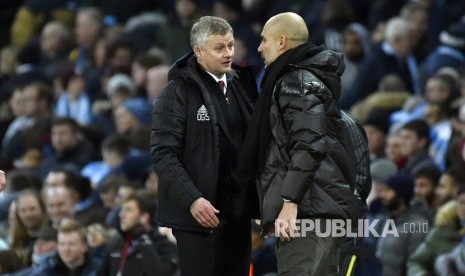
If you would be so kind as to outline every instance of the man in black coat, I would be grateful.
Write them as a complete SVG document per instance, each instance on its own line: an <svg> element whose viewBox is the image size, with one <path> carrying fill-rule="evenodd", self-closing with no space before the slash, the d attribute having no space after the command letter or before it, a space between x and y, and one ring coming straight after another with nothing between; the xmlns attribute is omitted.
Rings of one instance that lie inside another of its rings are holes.
<svg viewBox="0 0 465 276"><path fill-rule="evenodd" d="M266 70L262 82L262 90L248 130L243 148L240 174L247 183L256 182L260 201L262 234L274 234L280 237L277 243L278 274L301 275L336 275L338 270L339 240L333 236L326 237L318 234L318 230L325 232L324 226L333 219L347 220L360 218L363 212L363 205L357 190L355 178L363 175L356 172L353 150L356 146L356 141L350 138L348 129L337 106L337 100L340 95L340 77L344 69L342 54L308 42L309 34L304 20L297 14L289 12L276 15L266 22L261 35L261 43L258 49L264 60ZM314 229L298 231L296 218L314 222ZM323 227L316 227L318 222ZM369 166L365 160L364 166Z"/></svg>
<svg viewBox="0 0 465 276"><path fill-rule="evenodd" d="M232 27L224 20L217 17L206 16L201 18L191 29L191 45L194 51L176 62L169 71L168 83L154 105L151 139L151 150L153 166L159 177L159 195L158 221L161 226L172 228L177 241L182 275L248 275L250 259L250 218L247 211L247 192L237 181L235 176L238 165L238 155L253 107L253 101L256 96L255 84L245 69L232 69L232 62L234 54L234 40Z"/></svg>
<svg viewBox="0 0 465 276"><path fill-rule="evenodd" d="M139 191L132 195L122 204L122 208L119 215L121 220L120 227L123 234L124 241L115 244L114 248L109 248L103 264L101 268L101 275L127 275L134 276L153 275L168 276L175 275L177 267L177 254L175 245L170 242L166 237L161 235L157 229L153 229L152 224L152 218L156 208L156 202L155 198L143 191Z"/></svg>

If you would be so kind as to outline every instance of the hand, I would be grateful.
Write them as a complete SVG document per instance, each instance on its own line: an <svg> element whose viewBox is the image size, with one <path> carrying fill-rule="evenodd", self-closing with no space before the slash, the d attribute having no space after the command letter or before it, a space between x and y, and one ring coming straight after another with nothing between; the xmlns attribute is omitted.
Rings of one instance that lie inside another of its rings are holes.
<svg viewBox="0 0 465 276"><path fill-rule="evenodd" d="M281 210L276 221L275 229L277 229L276 233L277 237L279 237L281 241L290 241L292 237L296 234L297 229L296 222L298 208L297 204L290 202L284 202Z"/></svg>
<svg viewBox="0 0 465 276"><path fill-rule="evenodd" d="M216 214L220 213L209 201L201 197L196 200L191 204L190 209L192 215L201 226L209 228L216 228L219 224L219 220Z"/></svg>
<svg viewBox="0 0 465 276"><path fill-rule="evenodd" d="M0 170L0 192L3 191L4 187L5 189L6 183L6 179L4 171Z"/></svg>

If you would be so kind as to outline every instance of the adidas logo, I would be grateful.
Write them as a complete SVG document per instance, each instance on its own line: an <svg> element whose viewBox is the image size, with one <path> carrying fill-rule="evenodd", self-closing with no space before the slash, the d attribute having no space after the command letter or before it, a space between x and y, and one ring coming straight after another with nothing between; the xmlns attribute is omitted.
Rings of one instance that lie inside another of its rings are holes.
<svg viewBox="0 0 465 276"><path fill-rule="evenodd" d="M205 106L203 105L198 109L197 114L197 121L209 121L210 119L208 112Z"/></svg>

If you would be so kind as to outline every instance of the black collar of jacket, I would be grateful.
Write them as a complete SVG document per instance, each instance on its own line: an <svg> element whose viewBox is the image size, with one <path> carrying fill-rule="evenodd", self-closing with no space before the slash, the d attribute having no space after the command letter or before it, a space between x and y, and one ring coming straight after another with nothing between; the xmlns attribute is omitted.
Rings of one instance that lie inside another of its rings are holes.
<svg viewBox="0 0 465 276"><path fill-rule="evenodd" d="M201 82L198 75L192 70L198 66L198 63L194 52L190 52L179 59L173 64L169 71L168 76L168 80L176 79L177 78L187 79L192 78L195 82L200 84ZM236 67L237 66L233 65L233 69L228 73L226 75L227 82L232 82L233 78L237 77Z"/></svg>
<svg viewBox="0 0 465 276"><path fill-rule="evenodd" d="M235 144L233 140L229 133L225 120L217 113L215 108L208 88L204 84L202 77L205 73L206 77L210 77L199 65L195 56L193 52L185 56L176 62L177 66L171 69L173 78L183 78L186 82L190 82L198 87L201 94L205 102L206 107L210 115L213 132L216 141L218 141L219 137L218 129L214 126L218 124L231 144ZM226 78L229 85L234 78L238 76L234 68L232 71L226 74Z"/></svg>

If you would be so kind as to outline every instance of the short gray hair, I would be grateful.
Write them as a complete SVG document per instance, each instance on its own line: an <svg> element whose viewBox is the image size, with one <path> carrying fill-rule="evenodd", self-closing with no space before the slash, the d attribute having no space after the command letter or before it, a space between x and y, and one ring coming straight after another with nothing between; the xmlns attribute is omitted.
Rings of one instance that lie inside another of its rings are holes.
<svg viewBox="0 0 465 276"><path fill-rule="evenodd" d="M225 35L230 32L233 33L233 29L232 28L227 21L221 18L212 16L202 16L193 26L191 30L190 37L190 41L192 49L196 46L202 47L207 43L208 36L213 35Z"/></svg>
<svg viewBox="0 0 465 276"><path fill-rule="evenodd" d="M410 33L414 28L413 23L410 21L404 18L400 17L395 17L390 19L387 23L385 28L384 35L386 41L391 42L400 37L406 37L410 35Z"/></svg>
<svg viewBox="0 0 465 276"><path fill-rule="evenodd" d="M42 28L42 32L47 29L50 31L51 29L53 32L53 34L57 35L60 39L66 42L70 39L71 34L70 31L67 26L62 23L59 21L50 21Z"/></svg>

